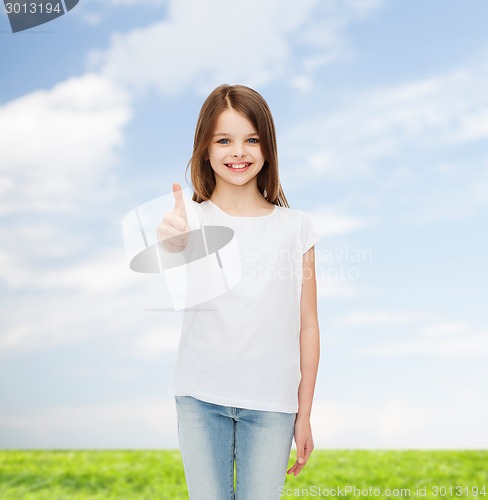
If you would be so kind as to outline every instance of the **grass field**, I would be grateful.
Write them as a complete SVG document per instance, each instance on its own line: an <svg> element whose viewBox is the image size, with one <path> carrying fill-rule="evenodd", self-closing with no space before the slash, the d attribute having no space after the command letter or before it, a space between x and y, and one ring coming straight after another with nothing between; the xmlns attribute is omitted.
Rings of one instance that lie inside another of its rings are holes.
<svg viewBox="0 0 488 500"><path fill-rule="evenodd" d="M396 498L400 497L419 498L478 498L488 500L488 450L473 451L365 450L315 450L306 467L297 477L291 476L286 477L282 498ZM172 500L188 498L180 451L6 451L0 451L0 500L113 499L165 499ZM295 462L295 450L291 451L289 466Z"/></svg>

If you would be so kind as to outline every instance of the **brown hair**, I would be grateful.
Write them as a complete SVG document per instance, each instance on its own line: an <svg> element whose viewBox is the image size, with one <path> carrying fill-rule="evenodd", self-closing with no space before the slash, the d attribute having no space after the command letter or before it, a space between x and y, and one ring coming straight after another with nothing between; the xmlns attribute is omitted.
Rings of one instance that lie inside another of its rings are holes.
<svg viewBox="0 0 488 500"><path fill-rule="evenodd" d="M192 200L199 203L209 199L216 185L215 176L207 154L217 120L222 112L230 108L245 115L255 128L259 136L261 148L265 161L263 166L257 176L257 185L258 189L265 199L276 205L289 207L280 183L278 168L278 158L275 127L271 112L265 100L257 91L242 85L236 85L230 86L225 84L216 88L206 99L200 111L195 132L192 156L186 168L191 167L191 178L194 190Z"/></svg>

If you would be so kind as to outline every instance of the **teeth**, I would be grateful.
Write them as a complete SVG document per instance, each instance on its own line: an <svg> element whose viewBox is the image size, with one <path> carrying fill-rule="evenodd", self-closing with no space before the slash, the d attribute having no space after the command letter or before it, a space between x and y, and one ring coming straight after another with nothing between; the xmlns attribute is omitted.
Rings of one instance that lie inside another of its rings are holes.
<svg viewBox="0 0 488 500"><path fill-rule="evenodd" d="M241 165L225 164L229 167L236 169L240 169L248 167L250 164L248 163L246 164Z"/></svg>

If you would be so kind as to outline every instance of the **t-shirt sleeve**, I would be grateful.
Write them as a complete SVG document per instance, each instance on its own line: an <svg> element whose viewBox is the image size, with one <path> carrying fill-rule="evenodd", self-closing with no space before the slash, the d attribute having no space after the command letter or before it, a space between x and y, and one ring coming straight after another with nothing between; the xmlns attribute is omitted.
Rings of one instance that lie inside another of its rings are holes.
<svg viewBox="0 0 488 500"><path fill-rule="evenodd" d="M314 227L310 217L307 213L303 212L302 215L301 232L302 250L302 254L304 254L313 246L320 241L320 239Z"/></svg>

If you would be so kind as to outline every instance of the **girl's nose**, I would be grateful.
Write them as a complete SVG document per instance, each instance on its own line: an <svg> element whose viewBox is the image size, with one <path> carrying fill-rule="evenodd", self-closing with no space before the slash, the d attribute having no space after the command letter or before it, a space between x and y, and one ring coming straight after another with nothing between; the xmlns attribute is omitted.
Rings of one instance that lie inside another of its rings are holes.
<svg viewBox="0 0 488 500"><path fill-rule="evenodd" d="M233 152L233 157L235 157L237 158L245 156L248 153L246 153L244 145L240 144L236 143L234 143Z"/></svg>

